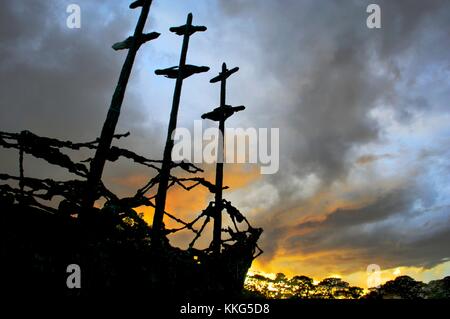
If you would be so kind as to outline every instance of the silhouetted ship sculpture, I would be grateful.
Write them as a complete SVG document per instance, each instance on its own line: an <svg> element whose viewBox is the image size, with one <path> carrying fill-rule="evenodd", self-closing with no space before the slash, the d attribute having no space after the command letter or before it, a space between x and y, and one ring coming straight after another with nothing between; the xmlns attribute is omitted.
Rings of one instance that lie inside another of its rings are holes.
<svg viewBox="0 0 450 319"><path fill-rule="evenodd" d="M5 278L2 285L5 291L15 292L34 291L45 294L87 295L106 294L144 294L162 297L189 296L193 297L231 295L239 294L242 289L246 274L254 258L263 253L256 244L263 229L252 227L244 216L228 201L223 198L223 134L220 138L215 184L197 175L204 170L188 162L173 162L171 156L174 143L172 134L176 128L183 80L192 75L208 71L208 67L185 64L190 37L195 33L205 31L206 27L192 25L192 14L188 15L186 24L169 30L184 38L179 65L154 72L176 81L163 160L151 160L129 150L110 145L114 139L126 138L129 134L114 134L122 103L136 54L141 45L158 37L159 33L144 34L143 30L150 10L152 0L137 0L130 5L131 9L140 8L141 13L133 36L111 46L116 50L128 50L100 137L93 142L79 143L38 136L28 131L17 133L0 132L0 146L19 151L19 175L0 174L0 204L2 223L2 260ZM156 171L155 176L132 197L120 198L108 189L101 180L105 163L117 161L122 157ZM167 190L176 185L188 191L195 187L205 187L216 196L213 200L194 220L186 222L165 210ZM50 164L58 166L77 176L77 179L61 181L28 177L24 165L24 155L45 160ZM229 69L223 64L221 73L209 82L221 82L220 106L201 118L219 122L219 130L223 133L226 119L245 107L225 105L226 79L239 69ZM186 250L171 247L167 235L184 230L192 231L194 237ZM68 264L78 264L81 269L81 289L68 289L66 283ZM214 221L212 242L207 249L196 248L196 244L210 220ZM134 209L142 206L149 206L155 209L152 226L147 225ZM93 150L96 156L80 162L73 161L66 152ZM164 217L174 220L180 227L167 230L164 224ZM176 168L183 170L188 177L179 178L170 173ZM228 215L230 227L222 228L222 219ZM93 204L101 199L105 202L101 209Z"/></svg>

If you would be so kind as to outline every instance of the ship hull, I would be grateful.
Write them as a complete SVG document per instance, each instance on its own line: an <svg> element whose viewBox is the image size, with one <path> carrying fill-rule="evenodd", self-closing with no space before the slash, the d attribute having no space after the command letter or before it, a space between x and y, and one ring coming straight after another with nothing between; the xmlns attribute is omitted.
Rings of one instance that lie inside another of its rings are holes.
<svg viewBox="0 0 450 319"><path fill-rule="evenodd" d="M83 295L87 296L106 295L126 295L171 296L171 298L206 298L238 296L242 290L247 272L254 258L257 237L225 246L220 255L213 255L206 251L194 250L184 250L170 246L167 239L159 250L153 250L150 242L151 228L125 229L117 225L114 220L102 216L91 220L85 224L80 223L76 218L49 213L33 207L15 204L9 204L2 200L0 205L3 229L1 233L3 266L7 274L3 287L10 292L34 292L40 295ZM81 288L68 289L66 280L70 274L66 268L72 264L79 264L81 272Z"/></svg>

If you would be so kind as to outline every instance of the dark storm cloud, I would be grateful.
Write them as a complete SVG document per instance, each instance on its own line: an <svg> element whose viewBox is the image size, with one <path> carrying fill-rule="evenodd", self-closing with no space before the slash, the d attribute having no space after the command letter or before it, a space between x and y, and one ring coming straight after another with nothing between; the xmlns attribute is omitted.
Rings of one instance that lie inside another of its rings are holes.
<svg viewBox="0 0 450 319"><path fill-rule="evenodd" d="M94 30L89 24L89 20L84 14L88 15L89 7L82 4L82 28L70 30L65 25L65 6L49 1L22 2L10 1L3 5L1 15L2 30L10 30L4 39L2 34L1 59L1 77L2 85L1 97L2 127L15 130L26 128L46 134L62 133L68 136L92 136L98 126L99 119L106 112L107 96L114 84L120 60L111 54L106 54L106 44L112 41L111 36L106 37L104 33L110 25L106 24L103 30ZM118 16L113 25L117 24L124 28L127 24L123 17ZM103 15L98 14L101 20Z"/></svg>
<svg viewBox="0 0 450 319"><path fill-rule="evenodd" d="M66 6L73 2L57 1L5 1L0 12L0 94L0 126L2 130L15 132L26 129L41 135L81 141L93 140L99 135L125 55L122 51L116 52L111 49L112 44L127 37L134 27L135 17L126 2L104 3L88 1L76 1L81 9L81 29L69 29L66 25ZM158 151L158 143L151 140L151 128L144 132L140 125L149 118L143 111L143 102L129 89L126 95L117 132L131 131L132 135L127 142L127 146L146 155L151 152L145 146L151 144ZM54 176L63 177L64 173L35 161L30 161L26 167L27 173L40 177ZM4 152L2 161L3 171L11 166L15 169L16 156ZM124 176L124 165L116 165L113 175ZM140 70L135 68L129 83L136 83L136 75ZM138 54L137 61L142 57Z"/></svg>
<svg viewBox="0 0 450 319"><path fill-rule="evenodd" d="M322 254L321 264L331 264L336 256L350 259L345 263L335 266L343 273L350 273L374 263L381 265L385 269L401 266L412 266L430 268L449 258L448 240L450 236L450 206L447 201L440 203L440 187L448 187L440 183L448 183L447 177L450 173L450 166L442 162L442 158L448 157L448 150L419 152L417 170L420 174L410 177L400 185L389 190L379 190L380 194L367 203L350 208L339 208L316 219L309 219L292 225L276 226L276 218L271 219L275 227L268 227L269 231L264 239L267 243L265 261L272 259L281 247L284 255L292 255L313 256L318 253ZM440 181L431 178L436 171L443 177ZM448 143L443 146L448 149Z"/></svg>
<svg viewBox="0 0 450 319"><path fill-rule="evenodd" d="M241 45L253 47L249 62L259 70L257 82L266 84L277 83L277 100L271 99L272 90L264 86L257 92L267 98L252 116L253 124L262 126L280 127L281 168L279 174L268 178L280 192L280 203L267 211L270 216L262 214L260 221L266 230L262 245L266 250L265 258L269 261L280 247L288 249L291 254L331 249L352 248L360 251L367 247L367 256L379 255L391 259L390 264L423 264L428 260L433 263L445 256L449 225L447 221L442 221L447 228L430 231L429 237L417 239L413 246L405 244L401 251L385 244L384 235L399 243L398 234L391 234L391 225L380 225L377 234L367 234L362 230L367 223L388 219L393 215L406 215L416 198L427 197L430 191L410 180L409 189L404 185L367 206L356 210L339 210L329 215L324 222L301 224L297 227L314 227L309 234L296 236L285 242L289 227L281 226L285 216L295 214L295 204L286 200L295 190L295 186L288 181L291 176L303 177L310 173L316 174L322 181L322 187L326 188L337 180L345 180L355 161L348 161L348 154L358 146L379 141L384 125L369 115L373 109L381 105L391 108L398 122L407 123L414 115L431 111L432 104L449 105L444 101L430 100L430 91L417 91L417 81L436 65L449 66L450 2L417 0L375 1L382 9L382 30L369 30L366 26L366 8L370 1L265 1L263 6L259 1L222 0L221 7L235 26L242 26L239 35ZM370 158L359 158L360 162L378 159L374 155ZM361 254L361 264L369 260ZM446 89L448 84L441 83Z"/></svg>
<svg viewBox="0 0 450 319"><path fill-rule="evenodd" d="M340 250L349 248L356 249L364 248L366 245L373 246L374 242L372 236L368 236L360 231L364 225L381 221L392 215L405 213L412 204L413 194L407 189L396 190L382 195L370 203L358 208L340 208L328 214L321 220L305 221L299 223L295 225L288 225L276 227L266 227L268 231L263 238L269 245L264 245L265 251L263 259L270 260L281 246L288 254L309 254L324 251ZM377 240L374 248L379 248L383 245ZM361 260L356 263L364 262L366 260Z"/></svg>
<svg viewBox="0 0 450 319"><path fill-rule="evenodd" d="M243 39L252 38L251 46L257 46L251 60L261 71L261 79L272 75L280 84L282 92L276 107L272 104L258 105L258 113L273 112L278 116L270 119L269 125L281 127L281 147L284 158L281 175L295 173L300 175L313 171L327 181L347 176L348 168L345 155L354 147L377 139L380 129L374 119L369 116L369 111L378 104L389 99L397 98L396 102L405 104L397 108L398 113L408 117L419 105L426 107L428 101L423 97L396 96L401 93L395 91L395 81L404 76L401 61L403 54L414 54L419 48L421 40L430 31L439 26L448 28L450 15L450 3L446 1L377 1L382 10L382 30L369 30L366 26L366 7L370 1L266 1L263 6L258 2L238 0L222 0L220 4L231 20L245 21L241 30ZM444 52L448 52L450 44L446 41L438 44ZM432 62L421 56L420 64L426 64ZM377 74L381 67L386 68L387 73Z"/></svg>
<svg viewBox="0 0 450 319"><path fill-rule="evenodd" d="M368 164L376 161L382 159L391 158L395 157L391 154L383 154L379 155L373 154L366 154L357 158L356 163L362 165Z"/></svg>
<svg viewBox="0 0 450 319"><path fill-rule="evenodd" d="M437 229L432 229L428 223L417 224L414 228L404 228L403 222L414 217L410 214L415 197L409 189L399 191L397 190L379 197L373 202L360 208L352 209L343 209L337 210L328 215L323 221L305 222L297 225L289 231L298 231L299 235L293 235L286 239L284 247L291 253L311 254L317 252L345 251L342 255L348 254L348 249L358 252L358 258L354 260L348 271L353 271L356 264L361 270L369 264L374 263L382 264L384 268L391 268L399 265L410 266L432 267L441 262L445 258L449 257L448 242L450 235L450 219L443 219ZM438 210L448 210L449 206L436 208ZM389 218L393 219L389 222L384 222ZM422 211L415 214L427 213Z"/></svg>
<svg viewBox="0 0 450 319"><path fill-rule="evenodd" d="M338 209L330 214L322 221L311 221L302 223L295 227L297 231L307 230L314 230L318 228L337 229L341 227L350 227L381 220L393 214L404 212L411 204L413 197L409 191L410 190L396 190L391 193L385 194L369 205L356 209Z"/></svg>

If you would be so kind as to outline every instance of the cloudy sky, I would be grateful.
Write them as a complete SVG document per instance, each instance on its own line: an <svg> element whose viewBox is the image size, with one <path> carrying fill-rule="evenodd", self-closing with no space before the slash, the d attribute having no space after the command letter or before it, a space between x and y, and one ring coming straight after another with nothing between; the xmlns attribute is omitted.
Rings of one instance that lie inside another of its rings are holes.
<svg viewBox="0 0 450 319"><path fill-rule="evenodd" d="M265 252L254 265L257 270L309 275L319 279L331 275L339 275L353 283L365 286L367 265L376 263L383 270L382 279L387 280L398 274L408 274L425 281L450 275L450 54L450 2L437 0L354 1L272 0L154 0L146 30L161 32L160 38L143 46L139 52L130 81L117 131L133 133L124 145L146 156L160 159L170 110L174 81L153 75L155 69L178 64L181 38L168 31L169 27L184 24L188 12L194 13L194 24L208 26L208 32L194 34L190 43L188 63L210 66L211 72L185 80L179 117L179 126L191 128L200 115L218 105L219 87L208 83L224 62L241 70L229 80L227 99L231 105L246 105L247 109L227 122L228 127L280 128L280 171L275 175L260 175L257 165L227 165L225 183L232 188L224 193L255 225L265 228L260 245ZM129 1L29 0L4 2L0 15L0 127L4 131L30 130L38 134L80 141L93 140L99 133L126 53L111 50L111 45L126 38L132 32L139 12L128 8ZM128 196L147 180L152 173L123 162L107 166L105 180L111 189ZM188 216L204 208L211 197L204 192L188 193L173 189L169 197L168 209ZM64 178L66 173L26 158L26 173L30 176ZM366 7L373 1L381 6L382 29L368 29ZM81 29L68 29L66 8L73 2L81 7ZM17 154L1 150L1 171L17 174ZM151 220L150 211L145 211L147 220ZM183 237L173 241L181 244ZM213 171L206 174L213 179Z"/></svg>

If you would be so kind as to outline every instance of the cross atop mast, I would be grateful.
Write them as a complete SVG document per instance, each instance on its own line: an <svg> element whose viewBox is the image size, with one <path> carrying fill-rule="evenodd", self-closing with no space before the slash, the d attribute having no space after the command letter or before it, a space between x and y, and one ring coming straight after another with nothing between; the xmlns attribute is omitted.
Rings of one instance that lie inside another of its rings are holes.
<svg viewBox="0 0 450 319"><path fill-rule="evenodd" d="M194 74L205 72L209 71L209 67L203 66L197 66L186 64L186 59L190 36L197 32L202 32L208 29L204 26L196 26L192 25L193 16L190 12L187 17L186 25L170 28L170 31L175 33L183 37L183 41L179 65L165 69L156 70L155 74L164 76L171 79L176 79L172 105L166 142L164 152L162 165L160 173L158 189L155 200L155 210L152 227L153 231L153 243L157 244L162 235L163 225L163 219L165 211L165 206L170 176L170 172L172 165L172 159L171 155L174 144L172 137L174 131L177 125L177 119L181 95L182 84L184 79Z"/></svg>
<svg viewBox="0 0 450 319"><path fill-rule="evenodd" d="M202 115L202 119L207 119L219 122L219 136L218 155L216 167L216 182L215 205L212 248L215 254L220 254L221 248L222 217L223 203L222 199L223 179L224 147L225 137L224 139L225 121L236 112L244 110L244 106L233 107L229 105L226 105L226 82L227 78L239 70L238 66L228 71L226 64L222 63L222 70L219 75L210 80L210 83L216 83L220 81L221 85L220 98L220 106L209 112Z"/></svg>

